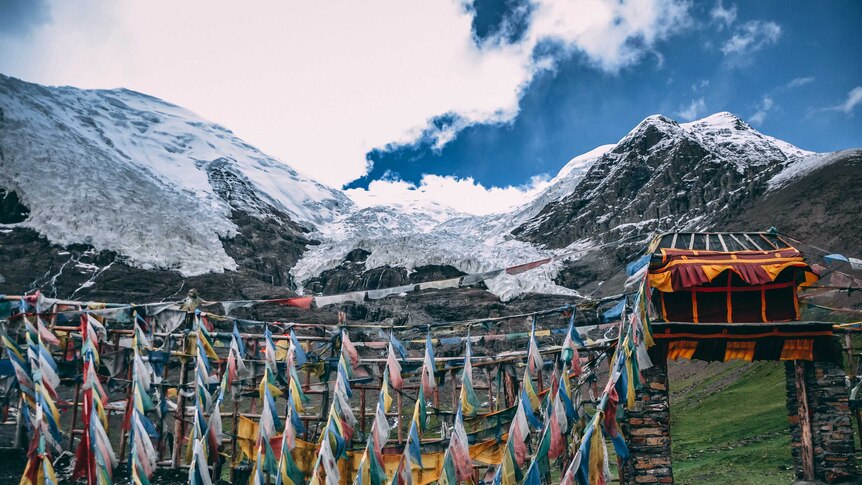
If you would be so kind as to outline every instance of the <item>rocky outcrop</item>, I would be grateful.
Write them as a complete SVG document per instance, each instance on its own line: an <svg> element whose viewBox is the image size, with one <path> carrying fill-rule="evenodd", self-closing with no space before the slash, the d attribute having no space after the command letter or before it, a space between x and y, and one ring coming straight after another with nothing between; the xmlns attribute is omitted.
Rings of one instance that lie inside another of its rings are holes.
<svg viewBox="0 0 862 485"><path fill-rule="evenodd" d="M730 160L725 140L717 144L714 137L706 136L713 132L728 132L728 136L739 135L733 131L757 133L737 118L721 114L724 119L720 126L700 130L693 127L684 127L662 116L653 116L645 120L610 151L595 162L573 193L546 206L538 215L514 230L513 234L521 239L554 248L561 248L579 240L589 239L606 242L657 230L706 228L721 213L737 213L741 206L762 194L766 188L766 180L788 162L788 155L765 142L760 150L743 151Z"/></svg>

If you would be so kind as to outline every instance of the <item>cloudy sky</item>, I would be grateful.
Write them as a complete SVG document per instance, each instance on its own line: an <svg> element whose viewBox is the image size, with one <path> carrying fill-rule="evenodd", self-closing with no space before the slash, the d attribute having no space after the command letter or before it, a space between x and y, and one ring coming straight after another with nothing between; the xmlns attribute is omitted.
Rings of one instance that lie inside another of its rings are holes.
<svg viewBox="0 0 862 485"><path fill-rule="evenodd" d="M0 72L34 82L90 88L128 87L179 104L229 128L248 141L312 177L336 187L346 187L358 201L428 198L474 213L485 213L527 200L570 159L599 145L616 141L648 114L662 113L683 122L719 111L733 111L758 129L810 150L825 151L862 146L862 30L862 3L853 1L803 2L781 0L752 2L663 0L549 0L256 2L253 9L238 1L143 2L0 0Z"/></svg>

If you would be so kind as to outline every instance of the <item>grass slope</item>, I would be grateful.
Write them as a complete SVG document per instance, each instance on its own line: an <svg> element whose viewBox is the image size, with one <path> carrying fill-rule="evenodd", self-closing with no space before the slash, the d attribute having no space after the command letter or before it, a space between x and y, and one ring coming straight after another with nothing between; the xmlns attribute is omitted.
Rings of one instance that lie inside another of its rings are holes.
<svg viewBox="0 0 862 485"><path fill-rule="evenodd" d="M783 364L778 362L761 362L750 364L740 362L701 364L685 362L671 363L671 426L674 475L676 483L788 484L793 481L790 441L785 404L784 371ZM694 372L686 372L685 366L695 366ZM678 380L674 381L674 374L678 374Z"/></svg>

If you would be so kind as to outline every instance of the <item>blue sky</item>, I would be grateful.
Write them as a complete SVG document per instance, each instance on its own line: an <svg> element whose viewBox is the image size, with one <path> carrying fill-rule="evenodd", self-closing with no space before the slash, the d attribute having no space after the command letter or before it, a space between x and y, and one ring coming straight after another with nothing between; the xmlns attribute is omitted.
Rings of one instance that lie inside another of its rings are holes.
<svg viewBox="0 0 862 485"><path fill-rule="evenodd" d="M658 112L682 122L729 110L762 131L812 151L825 151L862 146L862 1L602 0L391 0L304 2L261 0L252 8L239 2L209 2L205 0L132 2L9 0L0 3L0 72L32 82L88 88L129 88L168 100L227 127L252 144L315 179L346 190L360 205L398 201L437 202L471 213L495 212L531 199L568 160L599 145L616 142L645 117Z"/></svg>
<svg viewBox="0 0 862 485"><path fill-rule="evenodd" d="M509 123L475 125L467 128L440 150L429 141L374 150L368 155L375 165L368 175L352 183L350 187L367 187L370 181L386 176L419 183L425 173L469 177L486 186L527 184L532 176L544 173L553 175L567 160L598 145L615 142L649 114L662 113L682 122L720 111L731 111L759 130L809 150L826 151L862 146L862 102L847 109L832 109L847 101L849 91L862 84L862 29L862 2L837 2L765 1L732 3L696 2L691 8L692 24L680 33L655 45L639 62L613 73L598 69L582 54L577 52L560 61L555 69L538 74L522 95L519 115ZM503 18L498 9L490 8L487 15L477 8L481 25L476 30L478 39L494 29L489 26ZM740 41L728 47L735 35ZM492 2L498 7L510 2Z"/></svg>

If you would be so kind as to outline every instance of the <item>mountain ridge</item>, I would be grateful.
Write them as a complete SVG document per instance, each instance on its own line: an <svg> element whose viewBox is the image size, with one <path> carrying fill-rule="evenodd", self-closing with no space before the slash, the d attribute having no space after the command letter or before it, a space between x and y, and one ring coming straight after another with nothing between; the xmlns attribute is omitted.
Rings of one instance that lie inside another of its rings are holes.
<svg viewBox="0 0 862 485"><path fill-rule="evenodd" d="M505 275L486 282L487 290L498 300L516 302L537 294L560 302L607 285L656 230L719 228L763 200L787 195L785 187L820 171L840 166L856 153L814 154L759 132L731 113L723 112L683 124L662 115L648 116L615 144L604 145L571 159L533 200L504 212L483 216L465 215L444 205L376 205L360 208L343 193L307 178L236 137L231 131L170 103L133 91L44 87L1 76L0 89L0 162L10 178L0 185L0 241L6 250L0 256L0 292L16 293L41 287L62 297L110 295L119 300L166 297L192 285L212 287L212 297L251 298L396 286L433 277L483 272L579 249L578 257L550 264L518 276ZM607 245L625 238L627 244Z"/></svg>

